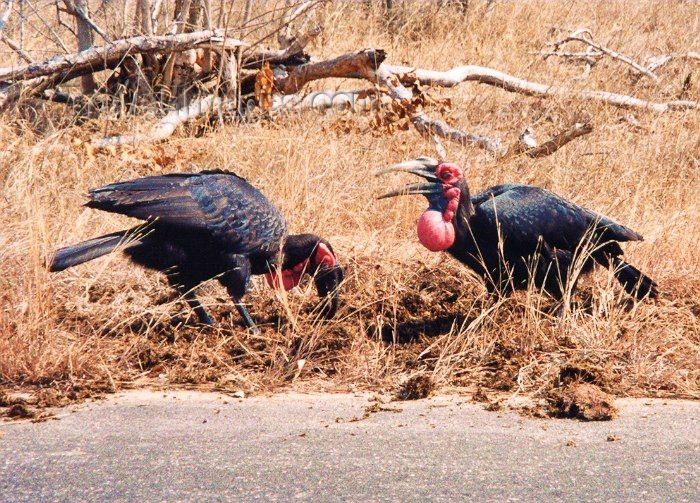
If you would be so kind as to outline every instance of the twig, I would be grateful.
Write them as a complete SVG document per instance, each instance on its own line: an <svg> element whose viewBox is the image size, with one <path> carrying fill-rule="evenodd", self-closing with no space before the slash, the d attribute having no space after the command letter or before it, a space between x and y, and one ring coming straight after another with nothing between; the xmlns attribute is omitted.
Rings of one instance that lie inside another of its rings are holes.
<svg viewBox="0 0 700 503"><path fill-rule="evenodd" d="M172 135L178 126L190 120L212 112L224 102L220 97L212 95L208 95L193 102L188 106L173 111L169 113L148 133L137 133L97 139L92 140L91 144L94 149L102 149L127 144L134 144L144 142L153 142L165 139Z"/></svg>
<svg viewBox="0 0 700 503"><path fill-rule="evenodd" d="M0 39L9 47L19 55L21 59L28 63L33 63L34 61L29 54L22 50L20 46L16 42L0 33Z"/></svg>
<svg viewBox="0 0 700 503"><path fill-rule="evenodd" d="M579 137L588 134L593 131L592 125L588 123L576 123L574 126L558 134L549 140L539 145L538 145L527 129L523 133L518 144L509 152L509 155L516 155L523 154L533 158L544 157L550 155L562 147L566 144Z"/></svg>
<svg viewBox="0 0 700 503"><path fill-rule="evenodd" d="M0 17L0 40L3 41L25 61L31 64L32 60L31 57L24 51L22 49L20 45L19 45L11 39L5 36L4 29L9 19L12 9L14 0L7 0L7 5L6 9Z"/></svg>
<svg viewBox="0 0 700 503"><path fill-rule="evenodd" d="M577 30L564 39L553 44L555 52L564 44L573 41L577 41L588 45L599 51L608 55L612 58L623 62L633 67L636 71L649 77L658 82L658 77L652 72L643 66L637 63L629 57L604 46L594 41L590 30L585 28Z"/></svg>
<svg viewBox="0 0 700 503"><path fill-rule="evenodd" d="M87 25L108 43L113 43L112 39L106 35L106 34L96 23L89 18L85 6L81 4L76 4L74 0L63 0L63 2L66 7L67 12L77 17L87 24Z"/></svg>
<svg viewBox="0 0 700 503"><path fill-rule="evenodd" d="M692 60L700 60L700 53L692 52L686 53L673 53L652 58L648 59L647 70L652 72L664 65L675 59Z"/></svg>
<svg viewBox="0 0 700 503"><path fill-rule="evenodd" d="M54 38L56 43L58 44L65 53L71 52L65 44L61 38L46 20L40 14L38 10L34 7L33 3L28 0L24 0L22 4L27 4L32 10L35 15Z"/></svg>
<svg viewBox="0 0 700 503"><path fill-rule="evenodd" d="M396 65L386 65L386 68L407 83L412 83L417 79L423 84L447 87L452 87L468 81L473 81L498 87L510 92L534 96L561 96L589 101L597 101L623 108L638 108L660 113L677 110L699 109L700 103L693 101L682 101L656 102L644 100L625 95L602 91L593 91L587 90L579 91L525 80L491 68L472 65L459 66L446 71L436 71Z"/></svg>

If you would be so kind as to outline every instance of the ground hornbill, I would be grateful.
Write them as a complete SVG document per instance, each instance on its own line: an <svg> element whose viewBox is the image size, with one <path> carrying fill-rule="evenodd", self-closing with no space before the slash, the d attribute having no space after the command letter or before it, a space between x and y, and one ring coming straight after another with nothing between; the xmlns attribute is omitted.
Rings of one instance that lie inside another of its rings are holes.
<svg viewBox="0 0 700 503"><path fill-rule="evenodd" d="M195 296L194 290L201 282L215 278L227 289L246 324L256 332L255 324L241 301L248 288L250 276L264 274L269 285L276 288L290 289L297 285L304 274L313 276L318 293L324 300L320 311L327 317L333 316L337 308L339 283L343 280L343 273L329 242L312 234L288 235L285 221L278 211L260 191L235 174L221 171L206 171L199 173L151 176L109 185L89 191L87 207L126 215L147 221L145 225L103 236L57 250L49 264L50 271L58 271L94 259L120 248L137 264L166 273L170 284L180 292L204 324L212 324L212 320Z"/></svg>
<svg viewBox="0 0 700 503"><path fill-rule="evenodd" d="M414 183L379 197L384 198L407 194L422 194L429 200L429 206L417 222L417 231L420 242L431 251L446 251L480 275L492 295L507 295L515 289L526 289L531 282L557 299L564 297L568 279L573 289L578 273L590 272L595 262L614 269L614 275L628 293L638 299L657 296L657 287L654 281L621 258L623 253L618 242L643 240L642 236L607 217L576 205L542 188L517 184L497 185L472 197L460 166L452 163L442 162L426 156L396 165L379 173L402 171L422 176L428 183Z"/></svg>

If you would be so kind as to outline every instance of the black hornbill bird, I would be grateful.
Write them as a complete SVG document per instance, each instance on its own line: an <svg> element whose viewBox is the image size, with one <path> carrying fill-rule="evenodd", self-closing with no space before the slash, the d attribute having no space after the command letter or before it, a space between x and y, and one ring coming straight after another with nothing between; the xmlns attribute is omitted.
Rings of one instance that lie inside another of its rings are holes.
<svg viewBox="0 0 700 503"><path fill-rule="evenodd" d="M582 273L590 272L595 263L614 268L614 275L628 293L638 299L657 296L657 285L653 280L622 259L623 252L618 242L643 240L642 236L607 217L576 205L542 188L518 184L497 185L472 196L462 171L458 165L424 157L395 165L378 173L407 172L423 177L428 182L410 184L402 189L392 191L379 198L410 194L423 194L430 204L417 223L417 231L420 242L431 251L446 251L473 270L484 279L488 291L493 295L508 295L515 289L526 289L530 282L557 299L562 299L575 266L579 266Z"/></svg>
<svg viewBox="0 0 700 503"><path fill-rule="evenodd" d="M193 291L201 282L215 278L225 287L248 327L258 331L241 300L248 288L250 276L264 274L270 287L290 289L297 285L305 274L313 277L319 295L323 298L322 313L327 317L334 316L338 303L338 287L343 278L343 271L329 242L313 234L288 235L285 221L273 204L257 189L234 173L219 171L205 171L200 173L180 173L146 177L117 183L90 190L87 207L126 215L147 221L144 225L94 238L56 251L48 266L50 271L60 271L107 254L119 247L137 264L166 273L169 283L182 295L204 324L214 324Z"/></svg>

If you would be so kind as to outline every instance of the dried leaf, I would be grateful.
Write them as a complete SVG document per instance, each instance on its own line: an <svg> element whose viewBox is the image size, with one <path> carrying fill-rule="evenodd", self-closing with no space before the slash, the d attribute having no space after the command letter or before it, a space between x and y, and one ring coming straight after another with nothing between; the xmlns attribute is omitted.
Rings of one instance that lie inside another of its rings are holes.
<svg viewBox="0 0 700 503"><path fill-rule="evenodd" d="M272 105L272 96L274 89L274 75L270 67L269 63L265 62L263 66L256 75L255 82L255 96L259 106L262 110L267 111Z"/></svg>

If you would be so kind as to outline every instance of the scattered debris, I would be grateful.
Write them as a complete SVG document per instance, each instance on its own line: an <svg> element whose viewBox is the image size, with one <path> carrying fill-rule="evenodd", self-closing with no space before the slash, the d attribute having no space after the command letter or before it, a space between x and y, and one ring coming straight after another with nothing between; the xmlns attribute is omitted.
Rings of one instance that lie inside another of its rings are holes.
<svg viewBox="0 0 700 503"><path fill-rule="evenodd" d="M401 401L423 399L429 397L435 389L436 385L434 380L430 374L418 374L411 377L401 384L401 386L396 395L397 399Z"/></svg>
<svg viewBox="0 0 700 503"><path fill-rule="evenodd" d="M471 400L475 402L486 403L490 401L488 396L485 392L483 388L479 385L474 393L471 398Z"/></svg>
<svg viewBox="0 0 700 503"><path fill-rule="evenodd" d="M549 415L553 417L579 419L589 421L596 421L611 420L617 416L617 409L613 404L613 397L604 392L592 383L572 381L560 387L551 388L546 397Z"/></svg>
<svg viewBox="0 0 700 503"><path fill-rule="evenodd" d="M485 410L494 412L502 410L503 406L501 405L501 401L497 399L498 400L495 400L490 402L486 405L484 407Z"/></svg>
<svg viewBox="0 0 700 503"><path fill-rule="evenodd" d="M565 445L569 447L574 447L578 446L577 442L573 440L570 439L569 441L568 439Z"/></svg>
<svg viewBox="0 0 700 503"><path fill-rule="evenodd" d="M28 408L25 404L21 403L15 403L9 407L6 413L7 417L18 419L22 419L31 418L35 417L36 413L32 410Z"/></svg>
<svg viewBox="0 0 700 503"><path fill-rule="evenodd" d="M620 437L614 434L609 434L606 439L608 442L612 442L619 441L620 439Z"/></svg>

